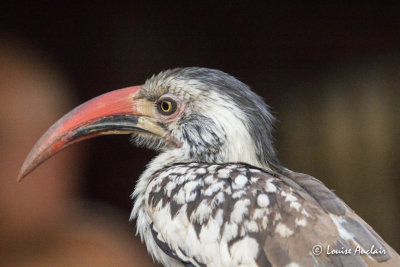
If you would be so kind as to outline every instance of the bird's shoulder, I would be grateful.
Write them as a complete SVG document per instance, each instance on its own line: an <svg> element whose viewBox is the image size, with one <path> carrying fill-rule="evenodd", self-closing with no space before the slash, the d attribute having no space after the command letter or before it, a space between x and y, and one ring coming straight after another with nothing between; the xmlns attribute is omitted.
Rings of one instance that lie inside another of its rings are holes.
<svg viewBox="0 0 400 267"><path fill-rule="evenodd" d="M218 230L215 234L215 242L225 242L231 255L239 255L245 251L245 247L252 247L252 253L255 263L262 266L274 265L278 266L296 263L302 266L310 266L316 264L325 264L365 266L365 258L358 255L344 255L340 253L348 248L354 249L358 245L366 251L373 246L387 253L370 255L369 260L376 262L384 262L390 259L389 251L393 253L390 247L338 197L316 178L284 169L277 171L269 171L242 163L209 164L205 163L181 163L165 167L152 175L147 189L146 206L150 209L150 214L167 210L171 220L178 216L183 216L188 223L185 229L193 229L199 242L212 225L218 225ZM155 226L162 224L165 219L158 213L154 218ZM312 250L315 245L321 245L324 253L313 255ZM338 251L338 254L326 255L329 248L333 251ZM191 253L186 250L182 257Z"/></svg>

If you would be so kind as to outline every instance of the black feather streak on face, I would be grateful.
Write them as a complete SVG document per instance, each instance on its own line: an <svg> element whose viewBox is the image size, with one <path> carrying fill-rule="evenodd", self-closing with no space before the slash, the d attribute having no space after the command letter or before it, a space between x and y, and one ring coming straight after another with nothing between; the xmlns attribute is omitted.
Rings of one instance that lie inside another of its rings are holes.
<svg viewBox="0 0 400 267"><path fill-rule="evenodd" d="M220 138L215 134L214 130L212 130L216 128L214 121L209 118L199 114L189 114L182 117L179 123L182 127L182 136L188 144L190 148L190 156L193 158L210 157L205 161L212 161L218 154L223 144Z"/></svg>

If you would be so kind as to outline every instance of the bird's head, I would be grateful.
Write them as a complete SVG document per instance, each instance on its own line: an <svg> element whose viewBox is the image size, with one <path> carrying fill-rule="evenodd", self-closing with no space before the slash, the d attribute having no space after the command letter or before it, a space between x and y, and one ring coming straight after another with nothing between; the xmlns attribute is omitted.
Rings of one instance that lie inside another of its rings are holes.
<svg viewBox="0 0 400 267"><path fill-rule="evenodd" d="M115 90L95 98L75 108L54 124L40 139L34 146L23 165L19 177L21 179L47 159L70 144L100 135L115 134L132 134L132 139L135 144L167 153L172 151L176 161L225 162L245 162L262 167L273 167L278 164L272 142L272 125L274 119L265 103L246 85L226 73L216 70L204 68L180 68L165 71L148 79L144 85Z"/></svg>

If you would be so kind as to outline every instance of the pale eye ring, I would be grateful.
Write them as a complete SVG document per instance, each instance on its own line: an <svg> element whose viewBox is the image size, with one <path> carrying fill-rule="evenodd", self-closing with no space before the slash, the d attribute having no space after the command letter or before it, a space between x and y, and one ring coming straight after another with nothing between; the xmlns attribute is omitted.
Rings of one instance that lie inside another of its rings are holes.
<svg viewBox="0 0 400 267"><path fill-rule="evenodd" d="M177 102L173 99L169 97L165 97L165 98L159 100L156 105L158 110L160 114L168 116L176 112L177 108Z"/></svg>

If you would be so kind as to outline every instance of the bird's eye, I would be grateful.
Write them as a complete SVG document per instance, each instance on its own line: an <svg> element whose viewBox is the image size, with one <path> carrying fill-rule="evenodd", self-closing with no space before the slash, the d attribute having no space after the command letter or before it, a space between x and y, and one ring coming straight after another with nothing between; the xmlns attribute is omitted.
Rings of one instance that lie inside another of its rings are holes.
<svg viewBox="0 0 400 267"><path fill-rule="evenodd" d="M176 110L177 108L177 104L173 99L169 98L166 98L159 100L157 106L159 112L164 115L169 115L173 114Z"/></svg>

